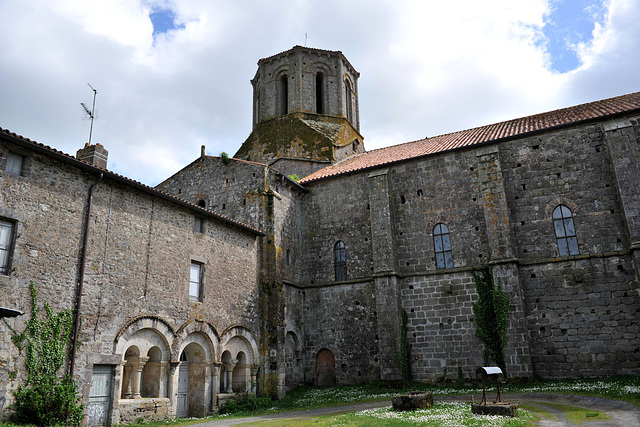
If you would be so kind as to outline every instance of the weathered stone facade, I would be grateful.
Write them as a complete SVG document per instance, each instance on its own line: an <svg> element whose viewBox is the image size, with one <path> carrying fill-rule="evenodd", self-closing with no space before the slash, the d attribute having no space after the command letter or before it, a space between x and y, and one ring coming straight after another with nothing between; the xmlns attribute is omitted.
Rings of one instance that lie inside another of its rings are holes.
<svg viewBox="0 0 640 427"><path fill-rule="evenodd" d="M0 277L0 299L3 305L26 311L26 316L8 321L15 328L20 330L30 312L29 283L34 281L41 301L50 303L55 311L76 307L80 266L85 265L84 286L82 293L80 343L75 360L75 376L90 416L105 410L109 415L101 421L117 422L143 418L165 418L177 415L202 416L216 410L218 394L226 383L219 375L225 370L225 355L236 362L232 371L245 381L233 385L236 392L250 388L261 361L257 346L263 326L261 318L261 291L258 285L258 248L260 232L164 194L10 134L2 132L0 146L3 161L1 178L0 217L14 227L8 273ZM10 391L17 383L7 381L7 372L21 368L21 358L12 344L6 326L0 323L1 397L4 410L11 399ZM92 374L96 368L107 367L108 397L103 408L93 407ZM190 296L190 268L193 262L202 268L199 295ZM20 155L24 161L19 174L6 171L6 159L12 155ZM183 371L190 391L181 409L176 403L180 398L179 375ZM93 192L85 260L81 257L91 188ZM193 230L196 217L204 227L199 231Z"/></svg>
<svg viewBox="0 0 640 427"><path fill-rule="evenodd" d="M254 129L236 158L226 159L203 155L153 190L2 131L0 220L14 227L11 268L0 280L3 305L29 312L27 290L30 279L38 284L43 299L54 302L55 309L74 307L89 189L94 188L82 314L83 322L76 374L86 403L90 401L92 376L111 374L110 420L203 414L214 410L217 402L257 384L257 392L278 396L302 383L324 385L400 379L399 355L403 311L407 312L412 371L416 380L432 381L439 377L471 376L483 362L483 346L476 336L473 304L478 298L472 271L488 264L509 298L506 364L508 376L572 377L640 373L640 337L637 319L640 305L640 93L365 153L358 127L357 73L341 53L299 47L260 61L254 81ZM4 330L0 337L1 369L14 369L16 352ZM190 299L190 264L201 267L203 292ZM23 157L21 176L10 173L9 151ZM9 399L12 385L0 375L0 393ZM346 81L353 82L350 116L346 104ZM281 86L287 74L286 110Z"/></svg>

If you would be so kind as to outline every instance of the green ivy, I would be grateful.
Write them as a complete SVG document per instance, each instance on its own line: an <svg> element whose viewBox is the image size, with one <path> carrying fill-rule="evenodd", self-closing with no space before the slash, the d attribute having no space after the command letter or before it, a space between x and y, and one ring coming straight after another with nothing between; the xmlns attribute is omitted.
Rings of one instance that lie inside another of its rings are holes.
<svg viewBox="0 0 640 427"><path fill-rule="evenodd" d="M44 316L39 316L38 298L35 286L32 281L29 286L32 303L32 314L23 331L19 333L10 327L12 341L25 356L24 361L26 380L14 391L15 403L11 405L11 418L14 422L46 426L60 424L74 425L79 426L83 418L83 405L78 404L77 389L75 382L68 374L60 378L59 374L68 356L73 326L73 311L68 309L55 314L48 303L44 304Z"/></svg>
<svg viewBox="0 0 640 427"><path fill-rule="evenodd" d="M301 179L300 178L297 174L291 174L293 175L287 175L289 176L287 177L293 181L297 182Z"/></svg>
<svg viewBox="0 0 640 427"><path fill-rule="evenodd" d="M480 269L472 271L478 295L478 302L473 304L473 310L477 324L476 335L484 344L484 366L489 365L489 359L493 360L502 370L506 376L505 349L508 320L507 315L510 303L509 298L503 291L501 281L494 282L492 267L486 265Z"/></svg>
<svg viewBox="0 0 640 427"><path fill-rule="evenodd" d="M396 354L396 361L402 377L403 382L407 384L412 381L411 362L411 345L409 342L407 337L408 333L408 315L404 309L402 312L402 321L400 343L400 350L398 354Z"/></svg>

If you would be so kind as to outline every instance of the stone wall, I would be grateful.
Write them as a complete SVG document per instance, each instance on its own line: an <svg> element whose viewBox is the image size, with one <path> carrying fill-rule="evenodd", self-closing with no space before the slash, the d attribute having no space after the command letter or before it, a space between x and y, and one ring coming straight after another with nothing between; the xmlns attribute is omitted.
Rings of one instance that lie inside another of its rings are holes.
<svg viewBox="0 0 640 427"><path fill-rule="evenodd" d="M359 174L347 179L325 180L322 185L309 186L310 193L303 200L302 211L305 219L304 236L306 249L303 276L303 283L311 285L331 283L335 281L334 268L334 245L339 240L344 242L346 248L347 280L370 278L372 273L371 234L367 181L366 175Z"/></svg>
<svg viewBox="0 0 640 427"><path fill-rule="evenodd" d="M325 348L332 352L335 358L335 374L338 384L349 384L369 382L379 379L380 371L378 356L378 342L374 282L359 282L355 283L304 289L302 302L304 327L304 335L305 375L307 382L317 384L316 367L316 355Z"/></svg>
<svg viewBox="0 0 640 427"><path fill-rule="evenodd" d="M637 231L635 226L637 206L633 196L637 178L625 173L628 159L638 155L638 135L631 122L606 126L606 130L600 125L581 126L488 146L445 153L312 183L303 204L306 221L305 236L310 249L305 268L312 273L303 286L330 285L333 278L331 243L340 239L346 243L349 278L363 280L387 274L400 275L403 308L409 312L416 378L431 381L445 371L456 376L459 363L466 375L482 362L481 346L475 336L471 302L477 298L470 270L490 262L511 300L507 349L507 366L510 375L550 377L638 372L638 335L631 319L640 306L635 269ZM551 211L561 203L572 209L580 251L578 256L559 256ZM440 221L449 227L454 267L436 271L432 228ZM394 329L392 317L382 324L378 318L377 332ZM312 322L325 322L323 311L318 311ZM378 356L386 352L379 345ZM339 304L337 299L326 304Z"/></svg>
<svg viewBox="0 0 640 427"><path fill-rule="evenodd" d="M226 165L220 157L204 156L197 159L177 173L160 184L155 188L195 204L203 201L206 208L215 212L256 228L260 230L263 222L263 214L262 200L265 184L265 165L236 159L231 159Z"/></svg>
<svg viewBox="0 0 640 427"><path fill-rule="evenodd" d="M75 307L77 283L89 188L95 185L88 240L85 280L81 310L82 318L75 372L84 403L88 402L93 364L119 365L124 360L124 351L116 348L128 335L123 333L138 319L153 318L156 323L140 324L142 329L156 330L159 335L166 334L163 356L178 363L181 350L198 336L197 344L210 347L208 363L214 363L220 356L217 347L231 326L259 339L261 331L260 290L257 283L258 269L258 235L184 206L106 173L103 179L78 167L70 160L63 162L3 143L0 148L4 151L9 147L25 155L28 166L21 177L3 173L0 177L4 189L0 197L0 216L16 222L17 232L10 275L0 277L0 298L4 305L24 311L26 315L9 321L13 328L21 330L31 311L28 287L31 280L35 283L41 303L49 302L54 311ZM7 336L4 325L0 350L3 371L19 368L19 359ZM201 263L203 270L200 301L189 299L190 268L192 260ZM117 399L121 393L121 368L117 365L112 398ZM194 231L194 218L201 215L204 226L202 233ZM4 383L0 395L10 401L10 384ZM257 362L257 354L251 354L252 361Z"/></svg>

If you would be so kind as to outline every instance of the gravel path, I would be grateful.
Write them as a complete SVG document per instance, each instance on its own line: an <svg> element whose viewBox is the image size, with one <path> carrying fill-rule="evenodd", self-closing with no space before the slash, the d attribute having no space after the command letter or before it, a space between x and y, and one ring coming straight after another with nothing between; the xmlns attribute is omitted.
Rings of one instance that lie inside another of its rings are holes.
<svg viewBox="0 0 640 427"><path fill-rule="evenodd" d="M503 394L503 400L524 404L530 404L554 415L555 420L541 420L536 424L541 427L554 427L575 426L566 417L562 411L544 403L553 403L584 408L598 412L605 413L611 418L604 421L590 421L580 424L584 427L640 427L640 411L627 402L613 400L597 397L548 393L523 393L519 394ZM194 425L205 427L214 427L233 426L251 423L268 423L276 426L278 420L312 418L324 415L355 412L367 409L382 407L391 405L391 401L380 401L344 406L322 408L302 411L284 412L252 417L216 420ZM435 396L435 401L470 401L470 396L440 397ZM480 400L478 395L475 400Z"/></svg>

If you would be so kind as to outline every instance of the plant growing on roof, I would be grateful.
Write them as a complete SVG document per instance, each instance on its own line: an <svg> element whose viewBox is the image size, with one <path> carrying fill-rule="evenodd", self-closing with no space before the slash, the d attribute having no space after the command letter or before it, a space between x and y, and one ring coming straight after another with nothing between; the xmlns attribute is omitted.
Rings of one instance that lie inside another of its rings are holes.
<svg viewBox="0 0 640 427"><path fill-rule="evenodd" d="M228 165L230 163L230 159L228 154L225 152L221 152L220 155L221 160L224 165Z"/></svg>

